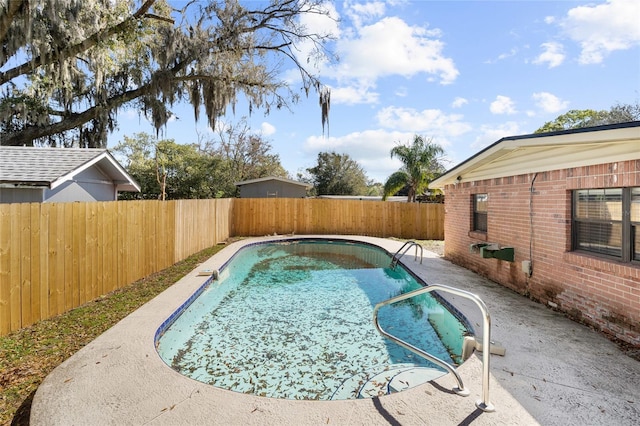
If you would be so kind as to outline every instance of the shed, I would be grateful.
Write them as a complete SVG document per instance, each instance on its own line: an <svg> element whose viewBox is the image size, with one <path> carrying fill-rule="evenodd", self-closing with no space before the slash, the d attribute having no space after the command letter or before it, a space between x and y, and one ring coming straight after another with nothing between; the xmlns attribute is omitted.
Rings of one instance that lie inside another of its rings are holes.
<svg viewBox="0 0 640 426"><path fill-rule="evenodd" d="M429 184L431 188L441 188L445 193L445 258L463 266L620 339L640 347L640 205L640 121L610 125L503 138L450 170Z"/></svg>
<svg viewBox="0 0 640 426"><path fill-rule="evenodd" d="M316 197L322 199L347 200L372 201L383 201L381 196L369 196L347 195L320 195ZM385 200L388 202L407 202L407 196L390 196Z"/></svg>
<svg viewBox="0 0 640 426"><path fill-rule="evenodd" d="M313 185L284 178L272 176L234 183L240 189L240 198L304 198L307 194L307 190L311 189Z"/></svg>
<svg viewBox="0 0 640 426"><path fill-rule="evenodd" d="M0 146L0 203L95 201L116 201L120 191L140 192L140 186L124 169L106 149L45 148L29 147Z"/></svg>

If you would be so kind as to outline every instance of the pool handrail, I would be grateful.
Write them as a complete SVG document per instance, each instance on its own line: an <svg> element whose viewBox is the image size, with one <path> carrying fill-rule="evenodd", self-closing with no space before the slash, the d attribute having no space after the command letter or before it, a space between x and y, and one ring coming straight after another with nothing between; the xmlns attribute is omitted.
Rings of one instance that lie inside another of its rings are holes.
<svg viewBox="0 0 640 426"><path fill-rule="evenodd" d="M420 248L420 264L422 264L423 258L423 246L414 241L410 240L405 242L401 248L392 256L391 265L392 270L396 267L399 260L410 248L414 246L416 247L415 252L415 256L414 261L417 261L418 252L418 248Z"/></svg>
<svg viewBox="0 0 640 426"><path fill-rule="evenodd" d="M485 304L478 296L472 293L452 287L439 284L433 284L419 289L396 296L376 304L373 311L373 318L376 329L384 336L410 351L444 368L448 371L453 374L459 387L452 389L457 394L463 396L468 396L470 392L465 388L460 376L454 367L448 363L408 343L397 337L390 334L381 327L378 320L378 312L381 307L395 303L426 293L434 291L439 291L448 292L474 301L481 311L483 316L483 348L482 352L483 374L482 380L483 386L482 395L482 399L476 402L476 407L485 412L491 412L495 411L495 407L489 402L490 334L490 317Z"/></svg>

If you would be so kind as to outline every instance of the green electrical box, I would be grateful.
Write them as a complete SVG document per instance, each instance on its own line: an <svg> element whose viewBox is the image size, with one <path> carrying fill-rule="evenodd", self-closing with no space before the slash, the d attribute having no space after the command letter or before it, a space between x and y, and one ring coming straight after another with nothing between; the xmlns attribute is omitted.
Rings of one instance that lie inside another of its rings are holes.
<svg viewBox="0 0 640 426"><path fill-rule="evenodd" d="M515 259L515 251L513 247L496 248L489 246L485 247L481 247L480 250L481 257L486 258L493 258L506 261L513 262Z"/></svg>

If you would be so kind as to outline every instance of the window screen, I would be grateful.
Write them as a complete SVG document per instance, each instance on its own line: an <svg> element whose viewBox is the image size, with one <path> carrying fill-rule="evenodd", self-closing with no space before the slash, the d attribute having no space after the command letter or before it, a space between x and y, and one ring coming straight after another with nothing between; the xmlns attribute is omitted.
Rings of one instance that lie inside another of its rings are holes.
<svg viewBox="0 0 640 426"><path fill-rule="evenodd" d="M473 231L487 232L487 224L488 202L488 194L475 194L473 197Z"/></svg>
<svg viewBox="0 0 640 426"><path fill-rule="evenodd" d="M626 262L640 260L640 188L608 188L604 189L574 190L573 205L573 248L616 257Z"/></svg>
<svg viewBox="0 0 640 426"><path fill-rule="evenodd" d="M621 256L622 247L621 243L622 229L621 223L622 215L622 190L618 188L612 189L593 189L576 191L576 195L574 207L574 215L576 248L614 256Z"/></svg>
<svg viewBox="0 0 640 426"><path fill-rule="evenodd" d="M632 188L631 195L630 208L631 236L632 240L631 242L632 250L632 259L638 261L640 260L640 188Z"/></svg>

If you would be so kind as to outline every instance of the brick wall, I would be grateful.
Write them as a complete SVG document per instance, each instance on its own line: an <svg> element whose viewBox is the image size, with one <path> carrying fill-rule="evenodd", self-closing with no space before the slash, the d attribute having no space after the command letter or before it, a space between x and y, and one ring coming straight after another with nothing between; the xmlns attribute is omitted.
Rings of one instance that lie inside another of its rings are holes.
<svg viewBox="0 0 640 426"><path fill-rule="evenodd" d="M524 295L565 312L575 319L587 323L630 343L640 346L640 265L636 263L623 263L609 258L571 251L571 189L640 186L640 160L629 161L582 167L449 185L445 186L445 257ZM472 232L472 196L479 193L489 194L487 234ZM470 251L470 245L483 242L497 243L503 246L515 248L515 262L482 258L479 253ZM529 278L521 267L524 259L532 262L532 274Z"/></svg>

